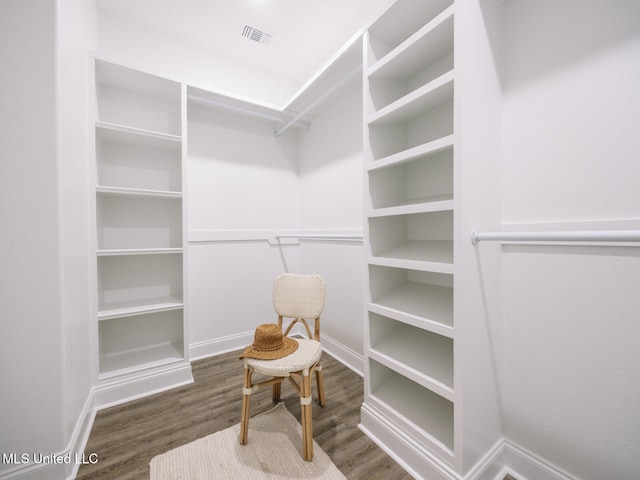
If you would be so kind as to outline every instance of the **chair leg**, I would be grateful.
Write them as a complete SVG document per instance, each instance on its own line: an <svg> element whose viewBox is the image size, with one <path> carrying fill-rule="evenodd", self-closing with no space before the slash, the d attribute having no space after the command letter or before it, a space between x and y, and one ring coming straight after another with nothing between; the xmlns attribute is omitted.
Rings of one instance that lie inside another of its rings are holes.
<svg viewBox="0 0 640 480"><path fill-rule="evenodd" d="M281 396L281 383L279 382L280 383L275 383L272 388L272 397L273 403L276 403L280 400Z"/></svg>
<svg viewBox="0 0 640 480"><path fill-rule="evenodd" d="M301 412L303 444L303 457L305 461L313 461L313 444L312 421L311 383L311 378L310 373L306 370L302 380L301 403Z"/></svg>
<svg viewBox="0 0 640 480"><path fill-rule="evenodd" d="M316 370L316 380L318 396L319 405L323 407L325 406L325 401L324 384L321 364L318 365L320 368Z"/></svg>
<svg viewBox="0 0 640 480"><path fill-rule="evenodd" d="M243 391L242 410L241 417L240 436L239 441L241 445L246 445L248 440L248 431L249 417L251 393L250 393L252 385L251 384L252 371L249 367L245 365L243 387Z"/></svg>

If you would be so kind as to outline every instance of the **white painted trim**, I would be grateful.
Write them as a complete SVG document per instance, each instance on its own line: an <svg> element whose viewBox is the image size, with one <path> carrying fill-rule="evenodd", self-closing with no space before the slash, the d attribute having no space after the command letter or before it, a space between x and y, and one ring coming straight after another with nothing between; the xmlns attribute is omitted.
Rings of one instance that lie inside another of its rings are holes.
<svg viewBox="0 0 640 480"><path fill-rule="evenodd" d="M193 383L193 379L190 362L183 362L153 371L146 371L123 378L114 379L94 387L96 409L99 410L181 386Z"/></svg>
<svg viewBox="0 0 640 480"><path fill-rule="evenodd" d="M361 408L361 422L358 426L368 437L390 456L412 476L417 480L463 480L453 470L451 466L447 465L433 455L406 433L398 428L393 422L387 420L384 414L367 404L363 404Z"/></svg>
<svg viewBox="0 0 640 480"><path fill-rule="evenodd" d="M85 453L89 454L94 452L85 452L85 448L87 444L95 418L96 413L95 402L95 393L92 387L89 393L75 427L66 452L70 452L72 456L75 454L82 455ZM76 478L80 464L75 462L71 469L67 468L67 479L72 480Z"/></svg>
<svg viewBox="0 0 640 480"><path fill-rule="evenodd" d="M499 474L495 476L494 480L503 480L507 475L511 473L507 467L503 467Z"/></svg>
<svg viewBox="0 0 640 480"><path fill-rule="evenodd" d="M507 439L505 442L506 462L507 468L510 474L519 480L580 480L576 477L570 475L551 463L529 451L523 447Z"/></svg>
<svg viewBox="0 0 640 480"><path fill-rule="evenodd" d="M49 479L64 478L64 464L58 464L46 463L36 464L31 463L23 465L0 474L0 480L36 480Z"/></svg>
<svg viewBox="0 0 640 480"><path fill-rule="evenodd" d="M202 359L242 349L253 342L254 331L251 331L190 344L189 348L190 358L193 361ZM357 374L362 377L364 368L364 359L362 355L325 334L321 334L321 339L323 350ZM303 325L298 322L293 328L289 335L304 338L307 337L306 331ZM287 328L287 323L283 328Z"/></svg>
<svg viewBox="0 0 640 480"><path fill-rule="evenodd" d="M54 453L56 456L64 459L69 458L69 463L54 464L48 463L43 463L35 464L31 463L18 466L8 471L0 473L0 480L21 479L65 478L68 480L74 480L81 464L76 461L82 461L86 445L94 422L96 411L94 407L94 400L95 396L93 390L90 390L76 423L67 447L61 452ZM37 452L46 455L50 453L43 452Z"/></svg>
<svg viewBox="0 0 640 480"><path fill-rule="evenodd" d="M502 437L469 471L465 476L465 480L503 480L508 472L505 466L506 461L505 446L505 442Z"/></svg>
<svg viewBox="0 0 640 480"><path fill-rule="evenodd" d="M253 341L254 332L245 332L240 334L217 338L196 343L190 344L189 348L191 361L194 361L244 348L252 343Z"/></svg>
<svg viewBox="0 0 640 480"><path fill-rule="evenodd" d="M266 241L273 245L278 244L277 234L276 230L189 230L188 235L188 240L189 244L205 243L228 242ZM296 245L299 243L297 239L288 239L280 244L287 244Z"/></svg>
<svg viewBox="0 0 640 480"><path fill-rule="evenodd" d="M190 361L198 360L238 350L243 349L252 343L254 338L254 331L250 331L241 333L212 339L194 343L189 345ZM292 335L296 335L298 326L301 327L300 334L306 338L306 334L302 335L305 331L303 325L298 325L293 328ZM289 325L284 323L283 328L286 329Z"/></svg>
<svg viewBox="0 0 640 480"><path fill-rule="evenodd" d="M580 480L521 446L507 439L500 439L465 476L461 476L428 452L396 426L393 422L387 421L384 415L368 404L363 404L361 408L361 422L358 427L375 443L411 475L418 480L503 480L508 473L519 480Z"/></svg>
<svg viewBox="0 0 640 480"><path fill-rule="evenodd" d="M337 341L326 334L321 334L321 343L325 352L350 369L361 377L364 377L364 356Z"/></svg>
<svg viewBox="0 0 640 480"><path fill-rule="evenodd" d="M353 241L358 242L362 242L362 229L342 229L338 230L297 230L293 231L281 230L190 230L188 233L188 242L190 245L202 243L231 242L252 242L259 241L268 242L271 246L290 245L299 245L301 239L306 240L333 241L338 242Z"/></svg>

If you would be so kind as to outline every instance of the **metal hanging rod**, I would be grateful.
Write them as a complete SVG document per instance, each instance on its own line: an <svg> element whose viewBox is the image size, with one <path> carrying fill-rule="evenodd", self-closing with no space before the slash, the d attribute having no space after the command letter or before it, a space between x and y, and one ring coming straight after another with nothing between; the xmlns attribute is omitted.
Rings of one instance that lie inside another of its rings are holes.
<svg viewBox="0 0 640 480"><path fill-rule="evenodd" d="M277 234L276 237L277 239L284 238L290 238L312 240L328 240L361 241L363 240L363 234L313 234L303 233L297 234L293 234Z"/></svg>
<svg viewBox="0 0 640 480"><path fill-rule="evenodd" d="M336 90L343 85L353 77L362 71L362 66L359 66L346 75L338 82L325 92L313 102L304 109L283 126L275 132L275 136L278 137L297 121L308 113L310 110L323 101Z"/></svg>
<svg viewBox="0 0 640 480"><path fill-rule="evenodd" d="M283 113L281 114L264 112L238 105L234 105L222 102L192 94L187 95L188 100L205 105L226 110L249 115L256 117L283 123L285 124L274 132L275 136L279 137L288 129L293 126L309 129L312 122L303 119L307 113L348 81L363 70L361 65L345 76L338 82L326 91L309 105L300 112L293 116Z"/></svg>
<svg viewBox="0 0 640 480"><path fill-rule="evenodd" d="M541 232L480 232L474 229L471 234L473 245L477 245L480 241L517 242L625 242L640 242L640 230L577 231L555 232L551 231Z"/></svg>
<svg viewBox="0 0 640 480"><path fill-rule="evenodd" d="M310 122L300 118L304 115L298 115L293 119L289 119L289 116L268 113L259 111L241 106L237 105L233 105L198 96L190 93L187 97L190 101L213 107L235 112L282 123L287 121L289 125L309 129L310 127Z"/></svg>

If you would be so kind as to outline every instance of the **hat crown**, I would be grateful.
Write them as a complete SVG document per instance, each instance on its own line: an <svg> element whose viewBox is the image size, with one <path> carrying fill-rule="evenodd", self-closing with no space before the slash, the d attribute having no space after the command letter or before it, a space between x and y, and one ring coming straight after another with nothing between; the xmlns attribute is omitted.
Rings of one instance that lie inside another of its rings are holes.
<svg viewBox="0 0 640 480"><path fill-rule="evenodd" d="M254 341L252 345L248 346L239 358L250 358L268 360L273 360L282 358L294 352L298 347L298 342L294 339L284 336L280 326L276 324L262 324L255 329L254 336Z"/></svg>
<svg viewBox="0 0 640 480"><path fill-rule="evenodd" d="M283 348L283 334L279 326L275 324L264 324L257 327L254 334L253 350L260 352L267 352L279 350Z"/></svg>

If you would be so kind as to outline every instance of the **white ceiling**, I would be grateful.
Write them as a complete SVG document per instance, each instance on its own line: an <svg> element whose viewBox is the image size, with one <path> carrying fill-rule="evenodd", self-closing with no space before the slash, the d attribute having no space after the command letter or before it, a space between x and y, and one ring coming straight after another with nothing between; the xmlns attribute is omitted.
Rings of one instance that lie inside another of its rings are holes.
<svg viewBox="0 0 640 480"><path fill-rule="evenodd" d="M391 0L96 0L99 10L124 18L137 24L172 35L280 76L296 84L304 84L348 41L373 19ZM268 45L263 45L241 36L242 29L246 25L271 33L272 37Z"/></svg>

